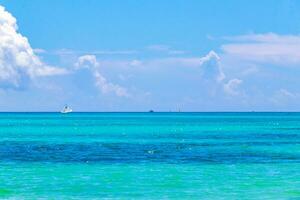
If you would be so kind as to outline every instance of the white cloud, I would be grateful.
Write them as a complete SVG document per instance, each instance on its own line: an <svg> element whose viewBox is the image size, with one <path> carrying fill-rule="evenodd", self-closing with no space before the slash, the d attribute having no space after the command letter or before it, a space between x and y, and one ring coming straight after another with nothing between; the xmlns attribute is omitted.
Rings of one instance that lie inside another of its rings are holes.
<svg viewBox="0 0 300 200"><path fill-rule="evenodd" d="M275 92L273 96L271 96L270 101L275 104L278 105L286 105L286 104L298 102L300 96L299 93L294 93L286 89L281 88Z"/></svg>
<svg viewBox="0 0 300 200"><path fill-rule="evenodd" d="M128 97L130 96L126 88L123 87L116 84L114 84L108 81L107 80L100 72L100 65L95 55L82 55L84 56L80 56L75 64L76 69L85 68L90 70L93 75L95 79L95 83L96 87L98 87L103 94L112 93L113 93L118 96L123 97Z"/></svg>
<svg viewBox="0 0 300 200"><path fill-rule="evenodd" d="M240 94L239 89L239 88L243 81L239 79L235 78L231 79L226 83L226 76L223 71L220 65L220 61L221 59L218 55L218 54L211 50L208 54L200 59L200 65L202 69L203 73L203 77L206 79L215 81L222 86L225 93L230 95L235 96Z"/></svg>
<svg viewBox="0 0 300 200"><path fill-rule="evenodd" d="M202 57L169 57L153 59L133 60L102 60L103 67L105 67L122 73L122 77L127 76L131 76L131 78L145 76L153 76L158 77L162 79L171 80L170 74L176 76L180 74L184 76L190 76L197 77L193 75L199 74L197 76L201 78L206 84L222 84L226 77L224 73L220 64L220 58L214 51L210 51L208 54ZM95 59L89 58L90 62L95 63ZM187 77L177 77L180 78L187 79ZM175 77L174 80L178 80ZM209 81L210 83L206 82Z"/></svg>
<svg viewBox="0 0 300 200"><path fill-rule="evenodd" d="M137 71L142 71L145 73L149 72L162 73L168 72L172 71L172 73L179 72L190 71L194 71L199 74L202 79L206 81L212 81L216 82L221 83L226 77L224 73L220 64L220 57L214 51L210 51L209 53L202 57L169 57L153 59L137 60L117 60L119 61L112 60L108 61L108 60L102 62L106 64L104 65L113 68L126 68L134 74ZM133 73L131 70L135 70ZM165 78L170 78L169 76Z"/></svg>
<svg viewBox="0 0 300 200"><path fill-rule="evenodd" d="M210 51L207 55L201 58L200 58L199 62L200 61L199 65L201 66L203 74L201 75L205 78L208 79L212 79L218 82L220 82L224 80L226 76L225 75L223 72L219 62L220 62L220 58L214 51Z"/></svg>
<svg viewBox="0 0 300 200"><path fill-rule="evenodd" d="M148 91L155 95L163 93L168 94L178 93L184 95L198 96L200 95L204 98L211 98L215 97L229 99L223 94L241 99L248 97L244 93L243 82L240 77L230 74L226 75L223 71L221 64L222 60L216 52L210 50L206 55L197 57L170 57L151 59L140 59L136 60L110 59L98 60L95 55L85 55L78 58L75 65L77 69L88 69L94 77L95 84L103 94L112 93L118 96L129 96L127 89L123 87L122 82L132 85L131 90L135 94L139 93L135 91ZM111 73L116 75L116 78L120 81L120 85L115 84L115 82L104 76L104 72L108 70ZM183 87L191 88L185 91ZM176 92L174 86L179 88ZM193 89L194 93L188 93ZM184 87L179 86L184 84Z"/></svg>
<svg viewBox="0 0 300 200"><path fill-rule="evenodd" d="M174 69L174 67L180 67L182 68L187 67L198 68L200 69L202 74L201 75L204 79L209 80L214 80L218 82L223 81L221 80L225 79L225 75L220 65L220 58L214 51L210 51L208 54L202 57L171 57L155 59L146 60L142 61L136 60L130 61L129 64L131 66L136 66L141 67L141 66L145 69L152 69L155 67L159 69L165 68L169 68Z"/></svg>
<svg viewBox="0 0 300 200"><path fill-rule="evenodd" d="M273 33L268 33L264 34L255 34L243 35L231 37L224 37L232 42L221 46L221 48L225 54L231 56L246 60L258 62L289 65L294 64L300 64L300 35L280 35Z"/></svg>
<svg viewBox="0 0 300 200"><path fill-rule="evenodd" d="M289 44L300 43L300 35L280 35L273 33L267 33L263 34L249 34L236 36L230 37L225 37L223 38L229 40L233 41L246 42L244 41L250 42L248 41L255 42L274 43L278 43Z"/></svg>
<svg viewBox="0 0 300 200"><path fill-rule="evenodd" d="M22 80L27 79L31 79L40 76L46 76L62 74L67 72L63 69L57 68L47 65L40 60L35 54L28 41L28 39L17 32L18 28L16 23L16 19L8 12L6 11L4 7L0 6L0 85L7 87L18 88L22 86Z"/></svg>
<svg viewBox="0 0 300 200"><path fill-rule="evenodd" d="M84 56L80 56L75 64L76 67L79 68L83 68L81 67L88 68L98 68L99 66L99 64L95 55L82 55Z"/></svg>
<svg viewBox="0 0 300 200"><path fill-rule="evenodd" d="M224 84L224 89L225 93L229 94L230 95L238 95L239 93L238 88L239 90L239 86L242 84L242 80L238 79L234 78L236 79L232 79L228 81L228 82Z"/></svg>
<svg viewBox="0 0 300 200"><path fill-rule="evenodd" d="M289 98L295 98L296 96L296 94L294 94L291 92L285 89L281 89L277 92L281 95Z"/></svg>

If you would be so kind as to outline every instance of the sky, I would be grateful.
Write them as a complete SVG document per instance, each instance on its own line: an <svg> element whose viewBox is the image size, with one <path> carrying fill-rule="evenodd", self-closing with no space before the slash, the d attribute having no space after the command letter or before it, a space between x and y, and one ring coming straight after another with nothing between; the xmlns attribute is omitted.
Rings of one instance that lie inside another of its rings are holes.
<svg viewBox="0 0 300 200"><path fill-rule="evenodd" d="M77 111L177 111L300 111L300 2L296 0L254 0L250 1L230 0L225 1L213 0L125 0L42 0L0 0L0 111L59 111L66 103Z"/></svg>

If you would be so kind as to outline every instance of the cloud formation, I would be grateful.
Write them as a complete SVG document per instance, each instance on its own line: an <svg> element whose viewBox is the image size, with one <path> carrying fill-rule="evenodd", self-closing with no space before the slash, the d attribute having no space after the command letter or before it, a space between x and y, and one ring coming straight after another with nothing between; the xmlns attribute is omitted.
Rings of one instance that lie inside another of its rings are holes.
<svg viewBox="0 0 300 200"><path fill-rule="evenodd" d="M202 69L202 76L206 79L211 79L216 81L219 82L223 81L225 78L226 77L222 70L222 69L220 66L220 58L214 51L210 51L208 54L200 59L200 63L199 64Z"/></svg>
<svg viewBox="0 0 300 200"><path fill-rule="evenodd" d="M282 88L278 90L270 97L270 101L276 105L283 105L291 103L295 104L295 103L299 102L300 94L298 93L292 92L286 89Z"/></svg>
<svg viewBox="0 0 300 200"><path fill-rule="evenodd" d="M225 91L226 95L236 96L240 94L240 87L242 80L238 78L234 77L231 79L227 77L222 68L220 56L215 51L211 51L204 56L194 57L169 57L152 59L134 60L103 60L102 62L104 66L112 70L117 70L122 73L121 80L126 79L123 77L130 77L130 82L137 82L143 79L144 83L139 82L139 87L143 87L143 85L147 80L149 85L157 85L156 82L177 84L188 85L198 85L198 93L202 93L206 91L214 96L218 93L223 95ZM152 87L152 92L160 89L158 88ZM90 62L95 63L95 59L89 58ZM156 78L152 79L149 79L151 76ZM169 88L170 92L174 88ZM193 83L194 80L198 81Z"/></svg>
<svg viewBox="0 0 300 200"><path fill-rule="evenodd" d="M239 87L242 83L243 81L239 79L234 78L234 79L229 80L228 82L224 84L224 89L225 93L229 94L230 95L238 95L239 93L238 88L239 90Z"/></svg>
<svg viewBox="0 0 300 200"><path fill-rule="evenodd" d="M232 42L221 46L221 48L225 54L231 56L236 57L239 59L258 62L286 65L300 64L300 35L281 35L273 33L268 33L264 34L253 34L243 35L231 37L225 37L225 39Z"/></svg>
<svg viewBox="0 0 300 200"><path fill-rule="evenodd" d="M0 86L5 87L14 88L18 88L22 87L22 81L26 79L30 79L41 76L46 76L62 74L67 72L63 69L49 66L42 62L35 54L29 43L27 38L21 35L18 31L16 20L10 13L6 11L4 7L0 6Z"/></svg>
<svg viewBox="0 0 300 200"><path fill-rule="evenodd" d="M95 55L82 55L84 56L80 56L75 64L76 70L80 69L85 68L91 71L91 72L95 79L95 83L96 87L100 89L100 90L103 94L112 93L120 97L128 97L130 96L126 88L120 86L116 84L114 84L108 81L107 80L100 72L100 65Z"/></svg>

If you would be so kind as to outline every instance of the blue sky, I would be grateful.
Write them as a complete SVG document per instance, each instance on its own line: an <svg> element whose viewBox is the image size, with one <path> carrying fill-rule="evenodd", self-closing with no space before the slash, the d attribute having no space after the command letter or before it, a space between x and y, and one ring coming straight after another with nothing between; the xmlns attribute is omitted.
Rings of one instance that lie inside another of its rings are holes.
<svg viewBox="0 0 300 200"><path fill-rule="evenodd" d="M0 111L57 111L66 103L78 111L146 111L150 109L162 111L174 111L179 109L187 111L300 111L300 67L300 12L300 3L295 0L240 1L236 0L220 1L176 0L166 1L129 0L125 1L115 0L104 1L88 0L50 0L0 0L0 68Z"/></svg>

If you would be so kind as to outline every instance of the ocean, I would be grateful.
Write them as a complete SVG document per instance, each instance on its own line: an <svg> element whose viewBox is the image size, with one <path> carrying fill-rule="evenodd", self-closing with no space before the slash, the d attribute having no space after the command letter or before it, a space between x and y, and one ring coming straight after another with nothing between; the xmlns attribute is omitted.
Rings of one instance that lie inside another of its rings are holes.
<svg viewBox="0 0 300 200"><path fill-rule="evenodd" d="M68 114L52 113L0 113L0 199L144 199L211 199L215 200L222 199L286 199L295 200L300 199L300 113L189 113L72 113Z"/></svg>

